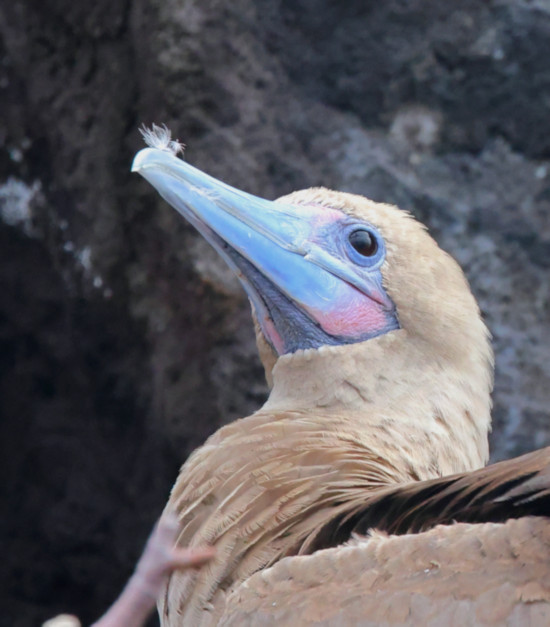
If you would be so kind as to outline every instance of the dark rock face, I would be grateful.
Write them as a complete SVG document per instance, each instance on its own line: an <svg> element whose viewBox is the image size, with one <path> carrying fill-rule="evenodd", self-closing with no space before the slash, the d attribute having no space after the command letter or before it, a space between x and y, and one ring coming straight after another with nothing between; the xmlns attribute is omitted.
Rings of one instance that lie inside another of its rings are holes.
<svg viewBox="0 0 550 627"><path fill-rule="evenodd" d="M0 568L1 624L31 626L60 611L74 611L86 622L98 616L118 593L186 455L221 424L258 408L266 392L244 297L219 260L140 178L128 174L133 153L142 145L136 128L143 122L165 122L188 146L186 159L211 174L254 193L272 197L319 183L399 204L427 223L438 241L457 258L467 272L493 334L497 357L493 459L498 459L550 444L550 278L550 10L543 0L502 0L460 3L459 10L437 1L333 2L326 0L275 1L101 0L93 4L30 1L4 4L0 12L2 63L0 67L0 445L3 476L1 533L7 548Z"/></svg>

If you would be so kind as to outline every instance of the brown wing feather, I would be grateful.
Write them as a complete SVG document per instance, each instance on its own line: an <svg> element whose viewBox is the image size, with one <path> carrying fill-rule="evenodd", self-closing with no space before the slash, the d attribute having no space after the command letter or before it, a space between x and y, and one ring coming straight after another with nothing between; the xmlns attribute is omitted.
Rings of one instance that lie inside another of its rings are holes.
<svg viewBox="0 0 550 627"><path fill-rule="evenodd" d="M497 463L479 470L390 488L367 496L362 506L332 520L315 534L315 540L309 538L308 552L345 543L353 534L367 534L372 528L394 534L400 534L424 531L440 524L450 524L454 522L485 523L490 522L497 523L526 516L550 516L550 447L514 459Z"/></svg>

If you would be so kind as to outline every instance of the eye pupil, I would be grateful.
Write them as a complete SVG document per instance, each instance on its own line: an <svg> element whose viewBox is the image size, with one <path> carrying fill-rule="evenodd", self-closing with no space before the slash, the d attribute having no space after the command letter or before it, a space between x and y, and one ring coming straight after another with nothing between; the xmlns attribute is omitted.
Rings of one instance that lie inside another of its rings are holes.
<svg viewBox="0 0 550 627"><path fill-rule="evenodd" d="M362 230L357 230L351 233L349 237L349 241L352 247L361 255L367 257L371 257L377 252L378 248L377 240L369 231L361 229Z"/></svg>

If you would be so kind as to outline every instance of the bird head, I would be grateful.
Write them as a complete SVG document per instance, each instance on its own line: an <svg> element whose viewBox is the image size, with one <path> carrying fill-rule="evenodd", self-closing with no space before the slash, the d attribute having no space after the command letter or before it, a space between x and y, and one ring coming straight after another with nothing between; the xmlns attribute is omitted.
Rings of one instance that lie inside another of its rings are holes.
<svg viewBox="0 0 550 627"><path fill-rule="evenodd" d="M375 225L361 217L318 201L323 194L300 193L288 202L271 202L234 189L208 176L165 151L146 149L137 155L133 167L155 186L162 196L196 227L235 271L248 295L262 336L277 356L326 345L337 345L361 342L399 328L395 307L382 284L381 268L386 258L385 241Z"/></svg>
<svg viewBox="0 0 550 627"><path fill-rule="evenodd" d="M176 157L171 149L145 148L136 155L132 170L138 172L208 240L238 276L251 302L260 352L269 375L273 363L281 356L304 350L361 343L402 329L412 341L422 343L434 354L456 354L468 350L470 335L475 343L486 343L487 333L463 273L454 260L437 246L424 227L407 213L392 206L373 202L361 196L318 188L295 192L276 201L265 200L229 186L209 176Z"/></svg>

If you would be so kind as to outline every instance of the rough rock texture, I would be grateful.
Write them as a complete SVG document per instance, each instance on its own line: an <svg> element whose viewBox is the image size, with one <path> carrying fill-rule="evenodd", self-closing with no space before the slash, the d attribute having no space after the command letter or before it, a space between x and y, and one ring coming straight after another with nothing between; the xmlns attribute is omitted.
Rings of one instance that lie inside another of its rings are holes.
<svg viewBox="0 0 550 627"><path fill-rule="evenodd" d="M465 268L493 333L497 357L493 458L498 459L550 444L550 280L550 7L545 0L464 1L459 8L433 0L402 1L258 0L98 0L92 4L29 0L3 3L0 12L0 438L2 474L0 531L4 553L0 569L1 625L31 626L61 610L77 613L86 623L101 613L123 584L184 457L220 424L257 408L266 391L254 346L246 301L222 264L145 182L129 173L132 155L142 145L136 128L143 122L164 122L188 145L186 159L223 180L269 198L318 183L367 195L412 210Z"/></svg>

